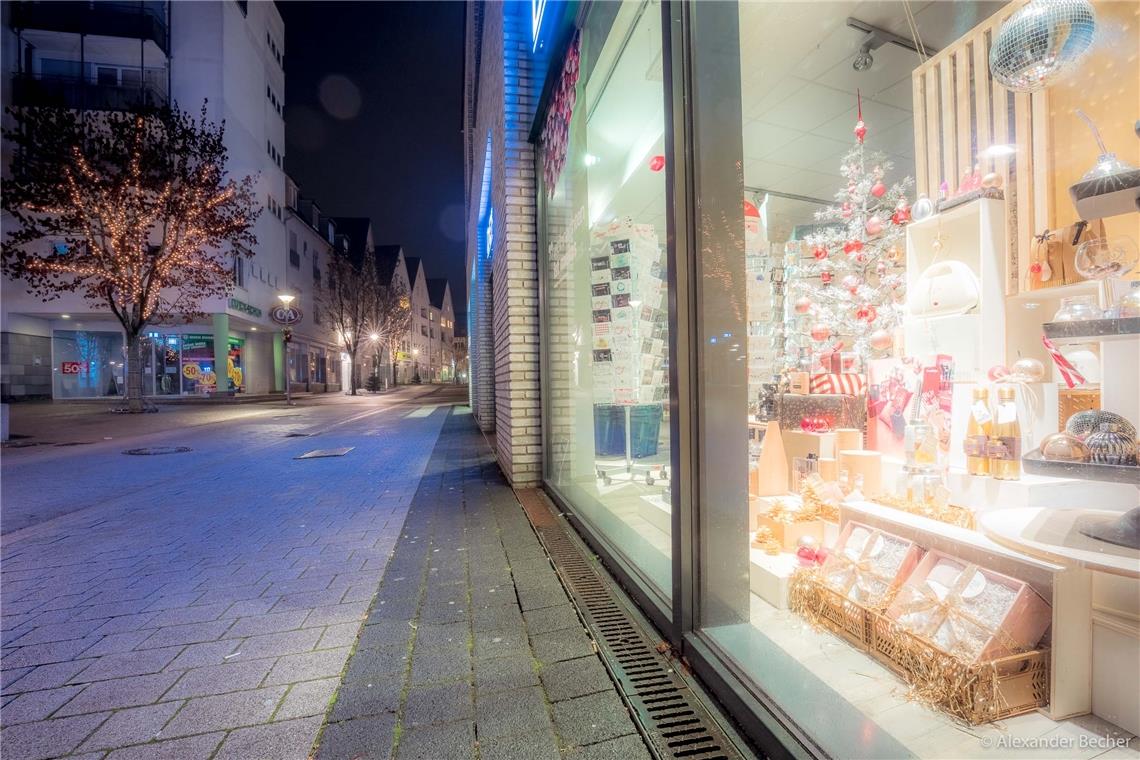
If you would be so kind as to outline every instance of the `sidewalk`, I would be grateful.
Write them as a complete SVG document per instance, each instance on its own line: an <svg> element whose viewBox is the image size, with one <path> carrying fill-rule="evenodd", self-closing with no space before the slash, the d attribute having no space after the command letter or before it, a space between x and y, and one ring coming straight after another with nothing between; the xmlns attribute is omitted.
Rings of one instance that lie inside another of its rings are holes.
<svg viewBox="0 0 1140 760"><path fill-rule="evenodd" d="M283 437L293 420L272 421L274 435L266 438L262 421L226 423L196 435L186 459L144 458L152 486L123 492L119 478L89 485L83 495L95 505L4 536L2 588L4 602L0 734L5 759L73 757L109 760L281 760L310 758L648 758L647 752L532 530L457 393L440 393L336 421L315 439ZM347 457L296 462L292 457L311 448L355 445ZM73 463L52 470L61 487L84 488ZM327 420L342 412L331 406L306 412ZM107 467L136 460L109 452ZM201 470L207 480L195 484L183 474ZM209 495L224 484L225 498Z"/></svg>
<svg viewBox="0 0 1140 760"><path fill-rule="evenodd" d="M488 446L469 415L455 409L449 417L414 498L379 591L373 602L319 742L318 759L354 758L523 760L594 759L649 760L648 752L516 498L501 475Z"/></svg>

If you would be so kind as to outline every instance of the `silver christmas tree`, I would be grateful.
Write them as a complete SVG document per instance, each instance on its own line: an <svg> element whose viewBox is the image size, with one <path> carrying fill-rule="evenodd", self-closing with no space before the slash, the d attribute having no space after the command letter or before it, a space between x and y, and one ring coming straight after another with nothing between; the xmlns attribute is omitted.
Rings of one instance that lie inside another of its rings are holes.
<svg viewBox="0 0 1140 760"><path fill-rule="evenodd" d="M905 262L904 226L911 220L907 194L914 181L908 177L887 186L885 179L894 167L883 153L867 150L863 142L867 132L859 106L859 118L854 129L856 142L842 160L841 173L848 183L834 195L837 204L816 213L817 225L787 262L790 312L787 321L788 355L794 357L798 349L809 348L814 355L838 352L855 352L865 360L890 353L894 330L902 320L905 289L903 270Z"/></svg>

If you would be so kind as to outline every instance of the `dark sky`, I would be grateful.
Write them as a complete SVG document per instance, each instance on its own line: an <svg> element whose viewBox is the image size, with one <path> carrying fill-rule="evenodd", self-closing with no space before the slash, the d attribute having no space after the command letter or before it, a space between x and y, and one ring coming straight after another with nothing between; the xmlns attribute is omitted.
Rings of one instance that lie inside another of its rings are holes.
<svg viewBox="0 0 1140 760"><path fill-rule="evenodd" d="M428 276L449 278L456 312L465 311L465 266L463 240L463 167L462 108L464 7L461 2L320 2L297 0L277 3L286 25L286 168L306 196L315 199L324 214L371 217L376 244L403 243L406 255L422 257Z"/></svg>

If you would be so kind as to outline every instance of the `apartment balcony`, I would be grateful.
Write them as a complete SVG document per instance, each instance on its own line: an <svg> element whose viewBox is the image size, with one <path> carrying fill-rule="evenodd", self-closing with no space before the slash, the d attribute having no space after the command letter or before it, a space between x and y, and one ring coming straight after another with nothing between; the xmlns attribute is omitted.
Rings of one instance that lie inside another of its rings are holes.
<svg viewBox="0 0 1140 760"><path fill-rule="evenodd" d="M165 2L37 2L22 0L11 4L11 27L17 30L32 29L58 32L139 39L152 41L168 56L170 48L169 29Z"/></svg>
<svg viewBox="0 0 1140 760"><path fill-rule="evenodd" d="M13 104L17 106L34 107L58 107L85 110L105 110L112 111L131 110L142 107L165 107L169 100L165 87L146 80L128 84L93 81L78 77L46 76L26 74L18 74L13 77Z"/></svg>

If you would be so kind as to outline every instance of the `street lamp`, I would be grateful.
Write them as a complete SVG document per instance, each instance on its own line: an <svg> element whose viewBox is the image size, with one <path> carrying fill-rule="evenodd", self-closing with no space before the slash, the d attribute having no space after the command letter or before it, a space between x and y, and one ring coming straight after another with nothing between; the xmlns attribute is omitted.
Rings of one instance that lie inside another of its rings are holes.
<svg viewBox="0 0 1140 760"><path fill-rule="evenodd" d="M291 398L291 388L289 368L289 344L291 341L291 328L287 325L282 328L284 348L284 380L286 400L286 405L293 405ZM286 293L280 293L278 297L286 311L294 299L293 295Z"/></svg>
<svg viewBox="0 0 1140 760"><path fill-rule="evenodd" d="M413 381L416 376L418 376L418 359L419 349L414 347L412 351L413 359Z"/></svg>

